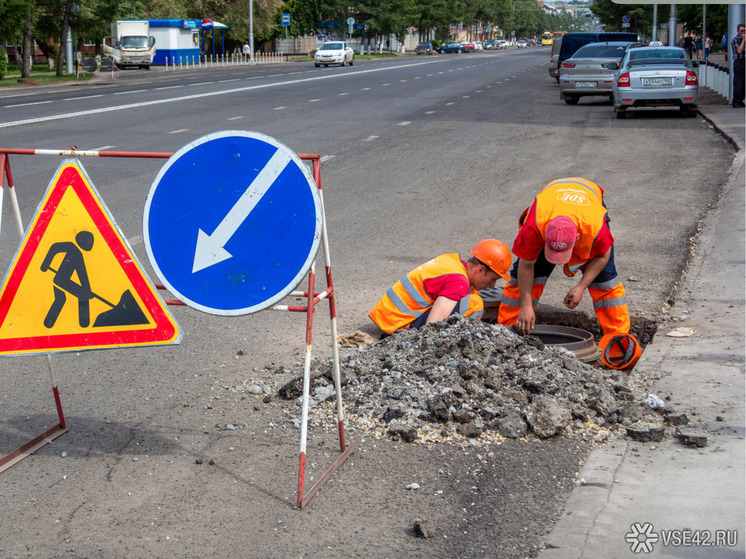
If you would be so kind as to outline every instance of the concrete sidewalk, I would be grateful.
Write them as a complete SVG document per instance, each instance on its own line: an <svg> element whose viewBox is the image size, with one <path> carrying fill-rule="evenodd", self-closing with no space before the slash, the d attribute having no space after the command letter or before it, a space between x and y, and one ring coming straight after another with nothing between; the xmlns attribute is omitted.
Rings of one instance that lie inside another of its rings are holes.
<svg viewBox="0 0 746 559"><path fill-rule="evenodd" d="M652 342L647 347L635 370L657 380L650 391L667 401L668 406L688 415L690 424L677 429L708 438L706 446L699 448L683 445L675 436L676 427L666 426L666 437L660 442L638 442L619 436L591 453L566 504L563 515L548 538L540 559L607 559L637 557L713 558L732 559L745 557L745 353L745 243L744 110L726 106L700 107L700 114L738 149L719 202L710 210L670 314L681 321L662 322ZM683 326L697 329L691 337L671 337L666 334Z"/></svg>

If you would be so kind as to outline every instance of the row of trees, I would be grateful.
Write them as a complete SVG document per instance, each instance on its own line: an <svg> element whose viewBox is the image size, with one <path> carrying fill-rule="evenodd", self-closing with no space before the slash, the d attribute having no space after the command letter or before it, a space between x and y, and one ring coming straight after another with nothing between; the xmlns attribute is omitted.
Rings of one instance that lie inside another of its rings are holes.
<svg viewBox="0 0 746 559"><path fill-rule="evenodd" d="M293 36L316 33L321 27L332 25L345 30L347 17L354 17L358 26L354 34L368 38L395 35L401 41L411 28L416 28L423 36L433 28L437 37L444 41L450 39L450 25L461 23L475 39L498 29L520 36L533 36L545 31L568 29L574 22L569 14L554 16L545 13L535 0L253 0L253 28L256 46L285 34L280 14L291 13L289 32ZM57 45L64 44L69 28L78 41L98 43L109 33L111 21L132 18L154 19L158 18L201 19L206 17L228 24L227 39L240 44L249 37L249 0L0 0L0 41L20 46L21 52L31 52L34 42L49 59L57 59L57 72L61 76L63 51Z"/></svg>
<svg viewBox="0 0 746 559"><path fill-rule="evenodd" d="M617 3L612 0L595 0L591 6L591 10L601 23L606 31L622 31L622 17L626 15L630 17L630 31L637 32L640 37L652 38L652 31L654 6L650 4L639 5L621 4ZM706 11L706 32L717 42L727 32L727 4L708 4ZM698 34L702 34L703 12L703 5L683 4L677 4L676 15L677 22L682 23L685 31L694 32ZM668 23L670 16L670 4L658 4L657 24Z"/></svg>
<svg viewBox="0 0 746 559"><path fill-rule="evenodd" d="M435 30L435 38L446 41L450 38L450 25L461 23L473 38L482 38L498 29L518 37L530 37L546 31L581 29L586 20L575 21L570 14L548 15L535 0L253 0L253 21L256 46L285 34L280 14L291 13L289 33L294 36L316 33L320 27L332 25L347 30L346 19L353 16L360 27L354 33L367 39L392 35L402 41L411 28L417 29L422 40L430 30ZM71 29L77 40L98 43L109 33L111 22L119 19L134 18L154 19L159 18L200 19L208 17L228 25L227 39L239 44L249 37L249 0L0 0L0 42L20 45L23 52L31 52L34 42L49 59L57 59L57 73L61 76L63 49L58 49ZM622 15L630 15L633 23L632 30L650 37L653 17L653 5L622 5L609 0L596 0L590 8L607 30L621 29ZM707 30L715 37L721 36L727 27L727 5L709 5ZM688 30L701 31L701 5L678 4L678 16ZM667 21L666 5L660 5L659 22Z"/></svg>

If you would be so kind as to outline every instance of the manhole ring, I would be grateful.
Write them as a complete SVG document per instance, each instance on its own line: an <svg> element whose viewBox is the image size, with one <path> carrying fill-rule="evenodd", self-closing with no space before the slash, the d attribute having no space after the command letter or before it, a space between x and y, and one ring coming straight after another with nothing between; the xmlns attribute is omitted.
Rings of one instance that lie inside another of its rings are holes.
<svg viewBox="0 0 746 559"><path fill-rule="evenodd" d="M599 359L602 353L596 344L592 333L578 328L552 325L536 325L530 334L537 337L547 346L559 346L564 348L573 353L580 360L587 363L593 362ZM511 331L515 331L513 326L507 326Z"/></svg>

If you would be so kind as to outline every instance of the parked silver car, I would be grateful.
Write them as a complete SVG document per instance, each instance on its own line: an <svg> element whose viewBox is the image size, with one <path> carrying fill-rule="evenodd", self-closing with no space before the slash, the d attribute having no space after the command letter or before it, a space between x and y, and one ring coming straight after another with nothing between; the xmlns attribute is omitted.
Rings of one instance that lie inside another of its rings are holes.
<svg viewBox="0 0 746 559"><path fill-rule="evenodd" d="M609 65L616 73L613 86L613 103L617 118L624 118L629 107L661 106L678 106L686 116L695 116L699 94L699 84L696 69L700 64L691 61L683 48L657 46L653 47L641 47L629 49L619 64Z"/></svg>
<svg viewBox="0 0 746 559"><path fill-rule="evenodd" d="M338 64L341 66L348 64L352 66L354 63L354 52L348 43L341 41L329 41L322 44L316 52L314 56L314 66L318 67L323 64L325 67L331 64Z"/></svg>
<svg viewBox="0 0 746 559"><path fill-rule="evenodd" d="M577 104L581 97L603 95L612 100L614 71L609 69L609 62L620 62L627 49L636 46L641 46L640 43L622 42L589 43L576 51L574 55L561 63L558 70L559 76L560 98L568 104Z"/></svg>

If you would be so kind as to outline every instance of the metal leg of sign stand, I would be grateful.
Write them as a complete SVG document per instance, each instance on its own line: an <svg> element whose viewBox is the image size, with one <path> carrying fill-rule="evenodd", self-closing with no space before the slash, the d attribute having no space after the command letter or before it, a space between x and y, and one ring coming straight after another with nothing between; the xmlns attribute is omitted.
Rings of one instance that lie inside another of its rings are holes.
<svg viewBox="0 0 746 559"><path fill-rule="evenodd" d="M56 375L53 370L51 361L51 357L47 354L47 361L51 379L55 403L58 415L59 423L2 458L0 458L0 473L2 473L40 448L51 442L58 437L68 431L65 421L58 389Z"/></svg>
<svg viewBox="0 0 746 559"><path fill-rule="evenodd" d="M51 357L47 354L47 360L59 422L56 426L49 429L12 452L0 459L0 474L43 446L47 444L67 431L58 390L56 376L52 368ZM8 155L0 152L0 219L1 221L4 186L4 181L7 176L8 189L10 193L12 206L20 238L23 238L24 231L18 202L13 182Z"/></svg>
<svg viewBox="0 0 746 559"><path fill-rule="evenodd" d="M304 365L303 394L298 486L297 497L297 507L301 509L306 506L321 488L347 459L358 445L355 440L347 447L345 440L344 423L338 349L336 340L337 334L335 298L331 270L330 255L320 176L320 161L318 156L308 156L300 155L301 159L312 159L314 179L319 189L322 212L322 246L324 255L326 278L326 291L315 293L315 262L311 267L308 278L308 292L295 294L307 296L307 307L284 307L283 310L306 311L306 353ZM334 380L336 394L337 420L341 455L337 459L308 492L304 494L308 414L310 391L310 373L313 317L314 307L323 299L328 299L330 311Z"/></svg>
<svg viewBox="0 0 746 559"><path fill-rule="evenodd" d="M12 206L20 238L22 238L24 233L19 206L13 182L8 155L4 153L0 153L0 231L1 229L3 195L5 190L4 185L4 181L7 176L8 188L11 198Z"/></svg>

